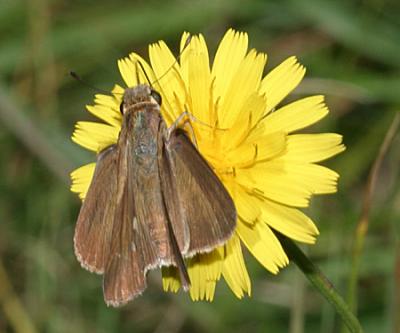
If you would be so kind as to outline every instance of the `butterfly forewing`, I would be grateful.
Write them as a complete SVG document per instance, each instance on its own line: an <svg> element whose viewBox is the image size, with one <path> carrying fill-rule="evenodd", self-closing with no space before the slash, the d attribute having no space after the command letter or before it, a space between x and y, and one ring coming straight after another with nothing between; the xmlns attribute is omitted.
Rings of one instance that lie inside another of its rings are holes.
<svg viewBox="0 0 400 333"><path fill-rule="evenodd" d="M189 244L181 253L186 257L191 256L197 253L208 252L227 241L231 236L236 225L236 210L232 199L229 194L211 168L195 148L191 142L181 130L176 130L165 143L164 156L164 169L165 179L163 189L166 193L167 207L179 207L180 211L170 215L173 227L185 223L189 230ZM169 212L174 211L169 208Z"/></svg>
<svg viewBox="0 0 400 333"><path fill-rule="evenodd" d="M134 196L135 186L134 187L135 178L134 174L135 170L130 142L130 135L126 140L123 133L119 144L120 150L118 164L117 189L114 201L116 204L112 234L112 238L109 249L109 256L104 275L103 288L105 301L109 305L118 306L122 305L142 293L146 286L146 272L149 268L158 266L158 259L155 246L151 238L147 227L143 220L137 218L135 205L136 199Z"/></svg>
<svg viewBox="0 0 400 333"><path fill-rule="evenodd" d="M177 186L172 168L171 162L167 154L165 145L163 140L159 156L160 181L166 208L173 233L174 233L180 253L184 253L187 252L190 242L190 232L188 224L185 222L184 217L183 204L178 200L177 193Z"/></svg>
<svg viewBox="0 0 400 333"><path fill-rule="evenodd" d="M74 240L75 253L82 266L90 271L95 272L100 274L104 272L105 265L109 254L108 250L112 232L115 210L115 205L114 200L117 188L117 176L118 172L117 168L118 148L114 145L101 152L98 156L96 166L92 181L82 205L76 225Z"/></svg>

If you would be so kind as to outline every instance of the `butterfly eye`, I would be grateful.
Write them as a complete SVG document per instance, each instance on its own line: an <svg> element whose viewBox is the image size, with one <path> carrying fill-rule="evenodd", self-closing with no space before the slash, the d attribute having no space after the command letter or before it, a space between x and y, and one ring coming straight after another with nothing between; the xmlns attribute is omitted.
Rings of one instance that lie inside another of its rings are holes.
<svg viewBox="0 0 400 333"><path fill-rule="evenodd" d="M121 114L124 114L124 106L123 108L124 103L122 102L119 107Z"/></svg>
<svg viewBox="0 0 400 333"><path fill-rule="evenodd" d="M160 94L156 91L155 90L151 90L151 95L157 103L161 106L162 99Z"/></svg>

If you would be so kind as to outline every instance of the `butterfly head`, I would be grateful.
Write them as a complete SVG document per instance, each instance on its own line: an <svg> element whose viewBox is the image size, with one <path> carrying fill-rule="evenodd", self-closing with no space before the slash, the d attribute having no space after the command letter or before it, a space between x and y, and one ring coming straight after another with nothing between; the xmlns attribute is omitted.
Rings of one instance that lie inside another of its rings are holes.
<svg viewBox="0 0 400 333"><path fill-rule="evenodd" d="M122 114L124 114L138 104L147 103L157 104L161 107L161 96L158 92L148 85L144 84L140 84L132 88L126 88L123 96L123 100L120 106L120 110Z"/></svg>

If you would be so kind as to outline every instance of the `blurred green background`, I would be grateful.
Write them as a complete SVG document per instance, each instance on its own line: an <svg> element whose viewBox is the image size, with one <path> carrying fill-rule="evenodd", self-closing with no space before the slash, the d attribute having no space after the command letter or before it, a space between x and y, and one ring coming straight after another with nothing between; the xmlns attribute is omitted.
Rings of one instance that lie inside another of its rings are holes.
<svg viewBox="0 0 400 333"><path fill-rule="evenodd" d="M321 234L316 245L304 249L322 269L342 294L346 295L354 234L360 215L369 172L380 146L400 104L400 4L399 0L331 1L314 0L306 1L242 1L236 0L198 1L175 1L0 0L0 332L292 332L341 332L340 321L329 304L313 289L295 266L291 265L275 277L267 272L250 256L246 255L253 286L252 297L239 301L222 281L218 285L215 301L192 303L186 294L166 294L161 291L159 273L142 296L121 309L107 308L103 301L100 277L83 270L74 257L72 243L74 225L81 204L77 196L69 192L69 172L84 163L94 160L94 156L73 144L70 139L75 121L93 119L84 109L85 104L91 104L94 91L71 78L68 74L73 69L98 88L109 90L115 82L122 83L115 61L133 51L147 57L147 44L163 38L176 53L183 30L205 35L211 54L228 27L249 32L251 46L269 54L267 71L290 55L297 55L308 70L305 79L289 99L314 94L325 93L331 114L308 132L325 131L343 133L347 151L326 164L341 173L338 194L316 198L307 212L319 226ZM370 225L360 263L358 302L360 319L366 332L400 332L400 258L399 235L400 199L399 182L400 138L396 135L379 172L370 212Z"/></svg>

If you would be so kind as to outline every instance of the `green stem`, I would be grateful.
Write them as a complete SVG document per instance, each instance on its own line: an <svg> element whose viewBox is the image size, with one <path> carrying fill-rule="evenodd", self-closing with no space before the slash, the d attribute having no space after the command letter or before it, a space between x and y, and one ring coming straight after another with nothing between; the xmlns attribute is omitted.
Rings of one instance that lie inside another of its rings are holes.
<svg viewBox="0 0 400 333"><path fill-rule="evenodd" d="M308 258L294 242L288 238L278 233L276 234L289 257L300 269L311 283L321 294L335 309L337 313L341 318L343 322L352 333L362 333L363 330L358 320L350 310L343 298L338 293L335 289L332 284L327 278Z"/></svg>

